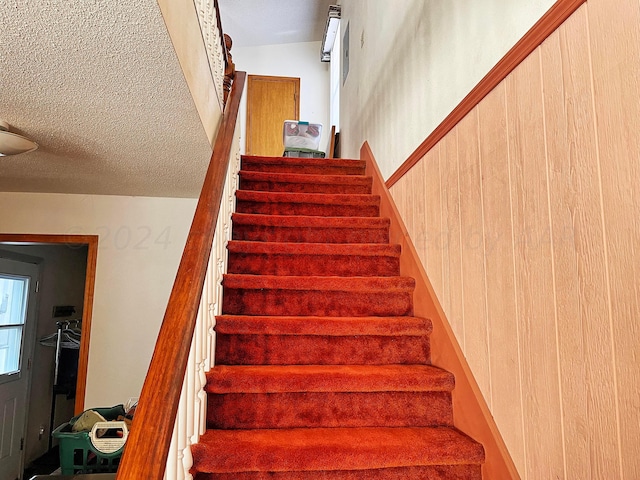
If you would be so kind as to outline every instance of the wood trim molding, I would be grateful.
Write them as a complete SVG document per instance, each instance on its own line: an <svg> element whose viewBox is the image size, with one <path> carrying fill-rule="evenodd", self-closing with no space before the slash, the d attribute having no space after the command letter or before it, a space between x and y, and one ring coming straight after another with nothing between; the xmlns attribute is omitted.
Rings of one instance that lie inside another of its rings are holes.
<svg viewBox="0 0 640 480"><path fill-rule="evenodd" d="M545 14L490 71L460 103L389 178L385 183L389 189L401 178L437 144L488 94L498 85L549 36L581 6L587 0L558 0Z"/></svg>
<svg viewBox="0 0 640 480"><path fill-rule="evenodd" d="M84 245L88 246L84 296L81 340L80 344L75 404L74 409L76 415L84 411L88 365L88 358L92 317L98 244L99 237L95 235L16 234L0 234L0 243L24 244L53 244Z"/></svg>
<svg viewBox="0 0 640 480"><path fill-rule="evenodd" d="M373 177L373 195L380 195L380 215L391 219L390 234L390 242L400 244L402 251L400 261L401 275L412 277L417 281L413 297L415 315L430 319L433 324L433 331L430 338L433 364L449 371L455 375L455 388L452 394L454 413L454 426L484 445L485 461L482 468L483 478L507 480L516 480L520 477L463 353L457 341L454 333L438 300L395 204L379 170L369 145L365 142L360 151L360 158L366 161L366 174Z"/></svg>
<svg viewBox="0 0 640 480"><path fill-rule="evenodd" d="M116 480L161 480L165 472L165 466L172 437L188 358L192 341L204 283L229 162L246 73L237 71L230 95L215 142L214 148L193 219L146 377L140 396L133 424L119 465Z"/></svg>

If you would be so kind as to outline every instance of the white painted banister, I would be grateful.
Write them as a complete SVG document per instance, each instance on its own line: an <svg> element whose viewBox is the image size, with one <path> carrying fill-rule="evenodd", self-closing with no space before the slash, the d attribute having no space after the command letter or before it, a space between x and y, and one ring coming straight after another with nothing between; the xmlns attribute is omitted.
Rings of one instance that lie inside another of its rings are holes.
<svg viewBox="0 0 640 480"><path fill-rule="evenodd" d="M169 451L164 480L193 480L189 471L192 465L191 446L196 443L206 428L206 395L204 388L206 381L206 372L214 366L215 338L215 317L221 313L222 305L222 276L226 272L227 254L227 247L231 232L231 217L234 207L235 192L238 184L238 172L240 167L239 126L237 125L224 188L209 262L184 381L171 446Z"/></svg>

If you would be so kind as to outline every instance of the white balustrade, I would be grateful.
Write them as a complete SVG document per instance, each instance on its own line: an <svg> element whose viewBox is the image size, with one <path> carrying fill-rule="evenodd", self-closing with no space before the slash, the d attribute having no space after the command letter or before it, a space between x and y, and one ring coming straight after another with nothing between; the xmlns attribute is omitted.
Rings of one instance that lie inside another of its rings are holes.
<svg viewBox="0 0 640 480"><path fill-rule="evenodd" d="M193 480L189 471L192 465L191 446L198 441L199 437L206 430L206 393L204 389L206 382L206 372L215 365L215 316L221 314L222 306L222 280L227 264L227 246L231 233L231 217L235 204L235 194L238 184L238 172L240 167L239 122L237 122L235 135L227 173L210 257L187 366L165 473L164 480Z"/></svg>

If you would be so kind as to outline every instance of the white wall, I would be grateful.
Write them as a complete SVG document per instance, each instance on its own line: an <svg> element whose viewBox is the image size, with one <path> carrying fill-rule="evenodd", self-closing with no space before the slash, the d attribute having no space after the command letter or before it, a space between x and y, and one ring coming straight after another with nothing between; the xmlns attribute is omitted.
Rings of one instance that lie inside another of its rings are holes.
<svg viewBox="0 0 640 480"><path fill-rule="evenodd" d="M555 0L448 0L444 1L406 0L342 0L341 38L349 23L350 35L349 72L341 94L341 152L343 157L357 157L362 143L368 140L384 175L387 179L526 32L553 4Z"/></svg>
<svg viewBox="0 0 640 480"><path fill-rule="evenodd" d="M323 131L320 143L320 150L325 150L327 145L331 126L329 124L329 63L320 62L320 42L307 42L251 47L232 47L233 60L237 70L246 71L248 75L264 75L300 78L300 120L323 124ZM241 152L244 153L246 142L246 90L240 105L241 127Z"/></svg>
<svg viewBox="0 0 640 480"><path fill-rule="evenodd" d="M96 234L100 236L98 252L85 407L107 406L123 402L130 397L139 395L143 383L196 204L196 199L183 199L81 195L14 193L0 193L2 212L0 216L0 233L61 234Z"/></svg>

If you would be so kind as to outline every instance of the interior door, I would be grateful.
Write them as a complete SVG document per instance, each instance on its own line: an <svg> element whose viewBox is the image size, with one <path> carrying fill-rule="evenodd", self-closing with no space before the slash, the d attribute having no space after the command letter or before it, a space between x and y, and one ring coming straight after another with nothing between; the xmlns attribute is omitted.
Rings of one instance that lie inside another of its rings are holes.
<svg viewBox="0 0 640 480"><path fill-rule="evenodd" d="M10 480L22 478L23 448L31 358L35 331L36 295L38 268L35 264L0 258L0 478Z"/></svg>
<svg viewBox="0 0 640 480"><path fill-rule="evenodd" d="M282 156L284 150L283 139L283 124L285 120L299 120L299 100L300 78L249 75L247 82L247 100L246 155Z"/></svg>

